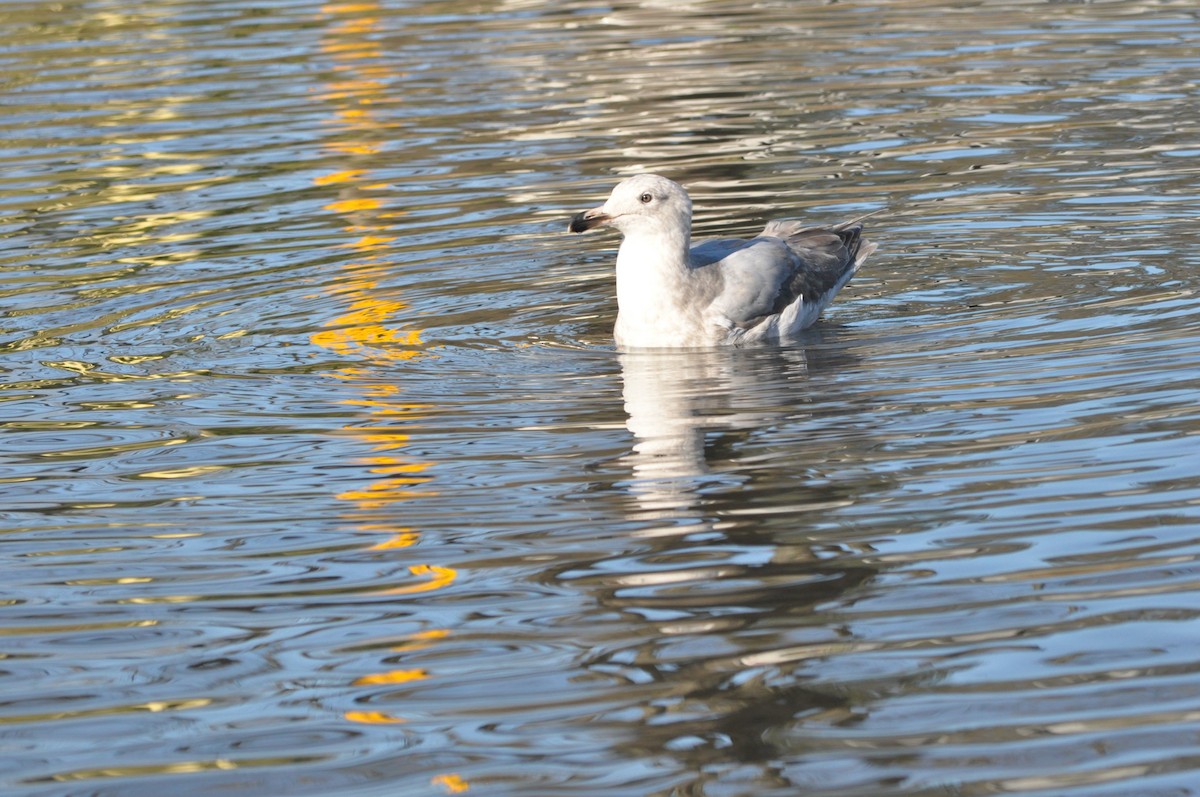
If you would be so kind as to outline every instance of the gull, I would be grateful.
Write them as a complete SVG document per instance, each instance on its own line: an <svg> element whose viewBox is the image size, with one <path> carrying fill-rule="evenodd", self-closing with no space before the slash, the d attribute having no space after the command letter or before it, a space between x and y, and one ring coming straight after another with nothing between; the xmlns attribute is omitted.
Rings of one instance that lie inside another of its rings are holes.
<svg viewBox="0 0 1200 797"><path fill-rule="evenodd" d="M601 225L615 227L623 236L616 263L618 314L613 335L620 348L679 348L785 340L811 325L877 246L862 238L861 218L828 227L808 226L789 220L770 221L756 238L710 240L691 248L692 202L680 184L656 174L640 174L621 181L612 191L604 205L574 215L568 229L577 234Z"/></svg>

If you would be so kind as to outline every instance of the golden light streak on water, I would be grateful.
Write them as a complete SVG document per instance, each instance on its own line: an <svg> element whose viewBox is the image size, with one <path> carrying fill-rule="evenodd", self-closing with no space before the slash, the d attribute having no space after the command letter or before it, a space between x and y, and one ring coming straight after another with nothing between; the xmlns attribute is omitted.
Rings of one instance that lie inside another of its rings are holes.
<svg viewBox="0 0 1200 797"><path fill-rule="evenodd" d="M375 483L363 489L344 491L336 495L338 499L354 502L363 510L372 510L386 507L393 503L420 497L425 493L396 489L399 481L394 479ZM409 481L414 484L421 482Z"/></svg>
<svg viewBox="0 0 1200 797"><path fill-rule="evenodd" d="M419 536L416 532L406 529L397 530L389 526L381 524L375 528L371 524L359 525L359 530L368 531L378 531L393 535L388 539L370 546L368 550L385 550L409 547L413 545L419 540Z"/></svg>
<svg viewBox="0 0 1200 797"><path fill-rule="evenodd" d="M391 715L385 712L379 711L352 710L344 713L343 716L346 720L353 722L367 724L400 724L406 721L402 718Z"/></svg>
<svg viewBox="0 0 1200 797"><path fill-rule="evenodd" d="M381 71L370 64L382 54L377 44L367 38L375 32L380 8L376 3L330 4L322 9L331 22L322 49L334 62L338 78L322 97L335 108L331 124L344 134L328 148L351 162L314 179L315 186L336 187L340 196L323 208L345 218L345 231L359 235L345 247L354 251L354 260L343 267L344 277L331 293L345 303L345 310L311 338L311 342L343 357L386 367L345 367L330 375L356 387L360 397L342 403L359 416L342 431L364 443L371 452L357 461L375 480L366 485L337 493L337 498L353 506L352 519L357 529L376 541L366 549L378 552L413 548L420 540L420 531L394 523L405 501L434 494L425 488L432 478L427 472L433 463L413 460L404 454L409 439L402 422L427 416L432 408L405 399L396 366L423 355L420 330L397 325L405 318L406 302L382 289L394 264L388 260L388 247L395 239L387 221L400 214L387 208L386 185L355 160L378 153L380 148L369 140L380 127L372 112L372 104L387 99ZM382 592L386 595L414 595L441 589L453 582L458 573L450 567L421 563L407 566L414 583ZM422 668L398 668L359 677L350 684L356 688L420 682L431 676ZM405 718L380 710L352 710L342 714L347 721L367 725L401 724ZM419 635L398 650L414 651L448 635L447 630L435 629ZM465 791L465 782L453 774L434 776L451 794ZM389 381L380 381L380 374L389 374Z"/></svg>
<svg viewBox="0 0 1200 797"><path fill-rule="evenodd" d="M412 652L425 649L429 647L431 642L445 638L450 635L450 631L446 629L432 629L412 634L407 642L391 647L394 652Z"/></svg>
<svg viewBox="0 0 1200 797"><path fill-rule="evenodd" d="M431 783L442 787L450 794L457 794L464 793L469 790L469 783L463 778L456 774L450 773L437 776L432 779Z"/></svg>
<svg viewBox="0 0 1200 797"><path fill-rule="evenodd" d="M352 682L354 686L409 683L408 682L423 680L429 677L427 672L422 669L398 669L380 673L371 674L361 677Z"/></svg>
<svg viewBox="0 0 1200 797"><path fill-rule="evenodd" d="M355 198L337 201L326 205L325 209L341 214L352 213L356 211L369 210L373 210L381 208L383 204L379 198L365 197Z"/></svg>
<svg viewBox="0 0 1200 797"><path fill-rule="evenodd" d="M342 196L324 206L326 210L346 217L345 229L360 236L346 245L359 257L343 267L345 278L333 292L345 303L346 311L325 323L325 329L311 336L312 343L345 357L383 364L420 357L420 330L401 328L395 323L405 315L406 303L380 289L393 265L387 258L387 246L394 238L382 216L387 199L362 193L386 188L367 168L350 162L312 180L316 186L337 186ZM332 124L343 134L329 149L352 158L379 150L366 141L379 126L371 111L372 101L385 99L383 81L359 76L357 61L373 57L378 46L364 38L376 31L379 8L376 3L326 5L323 9L330 21L322 50L333 59L338 76L321 98L334 106ZM430 481L422 474L430 464L412 461L401 454L409 436L388 424L347 424L345 431L369 444L373 454L359 461L374 475L386 477L363 487L341 492L337 497L354 505L360 516L358 527L368 532L389 534L389 540L370 546L376 550L411 546L418 537L412 529L391 527L374 514L367 523L361 516L416 496L410 488ZM345 402L377 418L414 417L422 408L403 401L396 383L379 383L372 368L345 368L332 375L356 383L363 398Z"/></svg>
<svg viewBox="0 0 1200 797"><path fill-rule="evenodd" d="M380 151L378 145L363 143L348 143L334 142L329 145L329 149L343 154L352 155L371 155Z"/></svg>
<svg viewBox="0 0 1200 797"><path fill-rule="evenodd" d="M383 591L377 594L388 595L412 594L432 591L443 588L453 582L457 577L457 571L453 568L422 564L408 567L412 575L420 577L429 577L428 580Z"/></svg>

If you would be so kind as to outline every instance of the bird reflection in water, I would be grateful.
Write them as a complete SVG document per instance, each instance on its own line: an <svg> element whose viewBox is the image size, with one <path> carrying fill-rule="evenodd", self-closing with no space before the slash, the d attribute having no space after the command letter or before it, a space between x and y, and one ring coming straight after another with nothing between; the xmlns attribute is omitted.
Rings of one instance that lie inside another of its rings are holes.
<svg viewBox="0 0 1200 797"><path fill-rule="evenodd" d="M838 607L877 575L878 567L866 561L870 554L822 527L823 507L854 503L860 494L883 489L888 478L865 467L849 467L834 480L821 470L830 461L817 450L811 463L776 457L772 440L779 434L795 435L814 423L838 423L857 410L809 393L813 371L844 366L848 354L829 343L829 333L814 332L803 347L624 352L619 355L632 449L625 459L632 477L620 486L630 495L628 516L640 525L626 550L590 563L577 561L558 577L593 592L598 602L621 617L608 644L583 666L616 682L616 690L629 698L609 719L622 733L628 756L674 756L696 773L698 788L711 765L748 767L747 776L761 785L784 777L770 762L796 752L796 732L805 722L851 723L867 709L840 690L821 685L808 675L812 662L856 646L856 634ZM856 452L843 449L836 461L853 461ZM861 436L864 462L871 436ZM639 706L633 720L627 707Z"/></svg>

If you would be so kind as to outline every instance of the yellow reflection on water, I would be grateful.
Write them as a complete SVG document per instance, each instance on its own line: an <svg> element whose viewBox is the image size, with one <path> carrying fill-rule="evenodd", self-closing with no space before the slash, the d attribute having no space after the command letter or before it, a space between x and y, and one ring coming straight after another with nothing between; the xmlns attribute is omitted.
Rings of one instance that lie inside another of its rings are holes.
<svg viewBox="0 0 1200 797"><path fill-rule="evenodd" d="M329 149L343 157L334 169L313 179L314 185L338 188L338 198L325 204L324 209L345 218L344 229L359 236L347 246L356 256L342 267L343 276L333 293L344 305L344 311L326 322L323 329L311 336L311 342L342 357L385 366L422 356L420 330L398 324L407 308L405 301L380 289L393 266L387 245L395 239L386 223L385 199L370 194L383 188L368 166L354 160L379 150L370 140L382 125L372 116L372 104L386 99L384 82L362 74L360 61L376 58L378 47L370 38L378 29L379 4L373 2L324 5L327 25L321 48L333 60L336 79L327 84L321 98L332 107L331 125L339 134ZM391 527L378 511L416 496L412 488L430 481L423 473L431 463L415 461L402 454L409 437L389 424L394 417L416 418L424 408L403 400L395 383L378 381L379 368L346 367L330 375L355 384L361 397L347 402L380 422L345 426L346 433L368 444L372 454L360 461L377 480L337 494L338 499L353 505L358 528L371 534L388 534L388 542L371 544L374 550L409 547L419 538L413 529Z"/></svg>
<svg viewBox="0 0 1200 797"><path fill-rule="evenodd" d="M379 532L391 535L387 539L370 546L369 550L384 550L409 547L415 544L419 540L419 535L410 529L404 528L398 529L386 524L360 524L359 529L366 532Z"/></svg>
<svg viewBox="0 0 1200 797"><path fill-rule="evenodd" d="M406 721L402 718L396 717L385 712L372 710L352 710L344 713L344 718L349 721L358 723L369 724L398 724Z"/></svg>
<svg viewBox="0 0 1200 797"><path fill-rule="evenodd" d="M428 679L428 673L422 669L399 669L363 676L353 681L353 685L358 686L366 685L399 684Z"/></svg>
<svg viewBox="0 0 1200 797"><path fill-rule="evenodd" d="M428 416L433 407L407 400L395 380L405 362L424 356L420 330L405 323L408 306L400 297L381 289L395 265L389 258L389 246L395 239L387 222L398 214L388 210L382 192L387 188L371 170L368 160L381 150L371 139L384 127L375 117L374 106L387 99L386 67L379 65L380 48L373 39L381 9L377 2L331 3L321 8L328 22L321 48L333 61L336 79L327 84L322 97L333 109L330 124L340 135L327 147L339 161L334 169L313 179L314 186L337 189L337 198L323 205L326 211L344 217L344 230L357 236L345 246L353 253L331 295L342 304L342 310L310 338L312 343L340 356L366 365L344 367L329 375L355 387L358 397L342 402L356 414L356 421L345 426L343 432L364 444L369 453L358 460L368 480L335 496L349 506L347 516L370 541L365 549L378 552L411 550L420 542L420 531L396 522L406 501L434 494L428 488L432 463L406 456L410 436L397 424ZM407 568L413 582L380 592L384 595L415 595L444 588L458 577L454 568L416 562ZM426 669L406 666L357 677L350 686L361 688L422 682L432 676ZM344 711L343 719L357 724L387 725L404 723L404 718L380 709ZM449 631L436 629L417 634L394 651L413 652L447 636ZM433 777L451 793L466 791L465 781L453 774Z"/></svg>
<svg viewBox="0 0 1200 797"><path fill-rule="evenodd" d="M380 594L389 595L412 594L440 589L452 583L457 577L457 571L453 568L424 564L408 566L411 574L425 580L384 591Z"/></svg>
<svg viewBox="0 0 1200 797"><path fill-rule="evenodd" d="M429 630L412 634L406 642L392 646L392 650L396 652L410 652L424 649L430 646L430 642L448 637L450 632L445 629L431 629Z"/></svg>
<svg viewBox="0 0 1200 797"><path fill-rule="evenodd" d="M441 786L450 794L457 794L464 793L469 790L469 784L465 779L456 774L449 773L434 777L431 781L432 784Z"/></svg>
<svg viewBox="0 0 1200 797"><path fill-rule="evenodd" d="M192 478L222 471L228 469L228 465L199 465L189 467L156 471L149 471L137 474L137 478L148 479L171 479Z"/></svg>
<svg viewBox="0 0 1200 797"><path fill-rule="evenodd" d="M264 767L271 768L290 766L315 760L315 757L291 756L293 757L265 757L237 759L218 758L203 760L185 761L154 765L131 765L79 770L51 775L52 779L58 782L91 780L105 778L125 778L142 777L161 774L189 774L219 770L227 771L242 768Z"/></svg>

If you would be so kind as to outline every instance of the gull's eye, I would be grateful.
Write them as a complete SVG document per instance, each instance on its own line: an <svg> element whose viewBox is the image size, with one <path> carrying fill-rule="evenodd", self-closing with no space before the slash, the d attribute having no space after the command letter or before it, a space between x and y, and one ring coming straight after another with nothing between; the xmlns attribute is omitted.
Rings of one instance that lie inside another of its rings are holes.
<svg viewBox="0 0 1200 797"><path fill-rule="evenodd" d="M641 194L639 198L640 202L644 204L649 204L653 199L652 193L647 192Z"/></svg>

